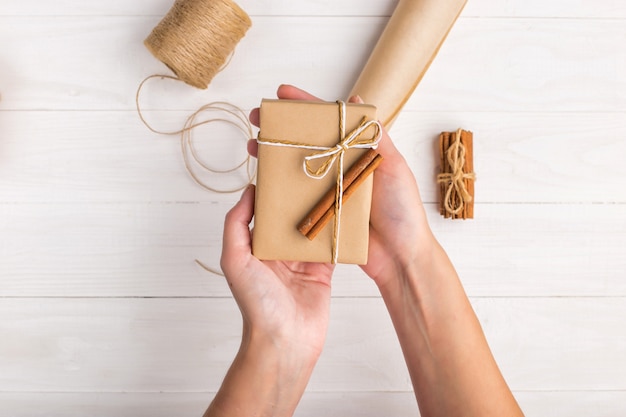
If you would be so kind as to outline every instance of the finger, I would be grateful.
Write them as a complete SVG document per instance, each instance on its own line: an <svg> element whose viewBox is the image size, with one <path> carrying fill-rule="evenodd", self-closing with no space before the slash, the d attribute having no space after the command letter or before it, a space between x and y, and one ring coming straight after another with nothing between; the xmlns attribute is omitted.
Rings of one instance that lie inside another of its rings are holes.
<svg viewBox="0 0 626 417"><path fill-rule="evenodd" d="M294 86L284 84L278 87L277 96L279 99L308 100L320 101L322 100L310 94L309 93ZM252 124L257 127L260 127L260 112L259 108L253 108L249 114L249 119Z"/></svg>
<svg viewBox="0 0 626 417"><path fill-rule="evenodd" d="M385 128L383 127L381 134L382 135L377 149L380 154L385 158L392 158L401 155L399 151L395 146Z"/></svg>
<svg viewBox="0 0 626 417"><path fill-rule="evenodd" d="M284 84L280 85L277 91L277 97L281 99L301 100L318 101L322 101L321 99L311 94L292 85Z"/></svg>
<svg viewBox="0 0 626 417"><path fill-rule="evenodd" d="M241 262L243 258L251 255L251 239L249 225L253 217L255 193L255 187L251 184L243 193L239 201L227 214L225 218L222 255L222 269L226 272L231 264L231 262Z"/></svg>
<svg viewBox="0 0 626 417"><path fill-rule="evenodd" d="M383 157L387 156L387 157L399 152L393 143L385 128L383 126L381 140L379 143L379 147L378 149ZM348 101L349 103L364 104L364 102L359 95L355 95L350 97Z"/></svg>
<svg viewBox="0 0 626 417"><path fill-rule="evenodd" d="M403 173L402 176L408 172L410 173L410 169L404 157L396 147L383 127L382 136L376 151L383 157L383 159L376 172L389 174L395 177ZM376 182L378 176L374 176L374 181Z"/></svg>
<svg viewBox="0 0 626 417"><path fill-rule="evenodd" d="M318 97L314 96L309 93L294 86L286 84L282 84L284 85L280 85L277 91L277 97L280 99L305 100L322 101ZM249 119L251 123L257 127L260 127L260 117L259 108L254 108L249 115Z"/></svg>
<svg viewBox="0 0 626 417"><path fill-rule="evenodd" d="M260 127L260 115L259 108L253 108L249 114L249 119L252 124L257 127Z"/></svg>
<svg viewBox="0 0 626 417"><path fill-rule="evenodd" d="M247 150L250 156L254 157L256 158L258 154L258 143L256 139L249 139L247 143Z"/></svg>
<svg viewBox="0 0 626 417"><path fill-rule="evenodd" d="M382 136L378 146L377 150L383 158L383 163L385 166L394 165L399 162L399 158L404 159L399 151L395 146L392 141L385 128L383 126L381 134ZM350 97L348 101L349 103L364 104L364 102L359 95L355 95Z"/></svg>

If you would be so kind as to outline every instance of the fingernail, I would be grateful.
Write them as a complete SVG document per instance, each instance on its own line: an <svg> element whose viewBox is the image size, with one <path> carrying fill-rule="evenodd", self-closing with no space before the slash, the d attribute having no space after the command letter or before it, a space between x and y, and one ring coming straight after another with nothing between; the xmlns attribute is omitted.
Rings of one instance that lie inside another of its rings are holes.
<svg viewBox="0 0 626 417"><path fill-rule="evenodd" d="M252 186L252 184L248 184L244 190L243 191L240 197L240 202L244 197L247 193L248 193Z"/></svg>
<svg viewBox="0 0 626 417"><path fill-rule="evenodd" d="M355 95L351 97L350 100L352 102L360 104L362 104L365 102L362 99L359 95Z"/></svg>

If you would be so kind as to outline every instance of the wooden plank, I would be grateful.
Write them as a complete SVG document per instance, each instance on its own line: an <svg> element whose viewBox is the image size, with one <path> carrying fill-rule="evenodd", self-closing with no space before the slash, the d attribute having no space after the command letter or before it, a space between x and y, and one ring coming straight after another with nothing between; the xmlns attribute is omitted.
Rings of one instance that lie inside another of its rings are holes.
<svg viewBox="0 0 626 417"><path fill-rule="evenodd" d="M201 201L213 203L236 200L239 193L223 195L208 192L193 182L185 170L182 157L180 137L154 134L141 124L137 112L0 112L0 121L4 131L2 146L3 150L0 181L0 202L90 202L135 202L158 201L191 203ZM226 169L238 166L247 156L246 145L248 138L225 124L212 124L194 131L195 142L204 162L215 169ZM194 170L209 185L222 190L235 189L244 186L249 181L244 168L228 175L205 175L194 163ZM188 114L181 112L171 114L161 113L158 126L163 129L177 130L181 128Z"/></svg>
<svg viewBox="0 0 626 417"><path fill-rule="evenodd" d="M0 36L12 39L2 52L12 60L0 73L6 87L3 91L3 109L87 110L91 109L126 110L135 108L135 92L140 81L153 73L170 73L165 66L154 58L143 45L143 40L159 21L159 17L91 16L50 18L43 17L0 17ZM208 91L170 82L151 84L144 96L145 107L160 109L194 109L209 101L228 101L248 109L258 104L260 91L272 96L279 83L288 82L309 86L329 84L325 90L333 95L347 95L385 24L386 18L262 17L258 19L239 45L226 71L218 75ZM63 54L71 41L75 54ZM338 37L345 42L346 48L337 47ZM302 54L314 47L316 54ZM296 59L285 60L285 55Z"/></svg>
<svg viewBox="0 0 626 417"><path fill-rule="evenodd" d="M189 297L231 296L224 280L201 269L193 261L198 259L217 269L221 250L222 219L231 204L223 202L188 204L0 204L0 296L88 296L123 297L132 296ZM520 205L514 204L478 205L476 220L456 223L440 217L435 204L426 207L433 231L455 264L468 293L475 296L626 296L626 282L621 271L626 271L626 220L624 205ZM353 296L378 296L378 289L356 266L342 265L337 268L333 283L333 294L338 297Z"/></svg>
<svg viewBox="0 0 626 417"><path fill-rule="evenodd" d="M626 80L620 75L626 72L626 52L616 47L626 35L626 25L620 20L542 19L502 19L476 18L459 21L411 100L406 104L406 110L444 111L626 111ZM39 109L56 110L133 109L136 86L147 75L166 72L166 68L149 54L141 42L157 22L158 17L90 16L48 18L11 16L0 18L0 37L11 39L2 51L10 60L0 73L4 84L2 109L20 110ZM386 22L384 17L258 17L255 25L240 44L228 68L216 77L209 90L203 91L182 85L152 86L145 98L145 107L156 109L191 109L212 100L225 100L246 108L254 107L259 102L258 92L270 97L279 83L287 82L300 85L327 99L347 96ZM63 54L71 41L75 54ZM285 60L285 56L297 58Z"/></svg>
<svg viewBox="0 0 626 417"><path fill-rule="evenodd" d="M588 391L560 392L536 392L532 391L524 392L515 392L514 394L527 417L537 417L549 415L558 416L578 416L582 417L586 416L609 417L620 416L626 414L626 392L622 391L611 391L592 390Z"/></svg>
<svg viewBox="0 0 626 417"><path fill-rule="evenodd" d="M622 390L626 383L626 374L621 370L617 371L620 375L604 367L621 366L623 356L626 352L626 336L623 331L623 319L626 315L626 298L579 298L539 299L535 298L499 299L487 299L473 300L472 304L480 320L492 350L503 374L513 390L545 391L590 390ZM599 356L598 361L605 365L596 364L593 356ZM591 381L588 385L582 380L588 377Z"/></svg>
<svg viewBox="0 0 626 417"><path fill-rule="evenodd" d="M416 91L406 105L406 109L450 111L466 110L483 111L622 111L626 109L626 82L617 75L626 64L626 50L616 47L626 27L621 20L535 19L473 19L458 21ZM598 82L599 78L612 81L608 83Z"/></svg>
<svg viewBox="0 0 626 417"><path fill-rule="evenodd" d="M427 202L437 202L439 198L439 189L434 179L440 168L436 142L439 132L464 128L474 132L474 168L477 176L476 185L476 204L513 202L526 203L565 203L602 202L611 203L624 202L622 179L626 174L626 169L619 164L618 156L626 154L626 141L623 141L626 112L588 113L547 113L521 112L517 113L493 112L484 113L470 112L405 112L400 115L391 132L391 136L411 166L418 180L422 197Z"/></svg>
<svg viewBox="0 0 626 417"><path fill-rule="evenodd" d="M399 117L390 134L411 166L418 180L423 200L434 204L440 199L435 177L439 169L439 157L435 148L438 132L455 130L460 127L475 131L474 160L476 174L476 203L626 203L626 189L621 182L626 176L626 167L620 160L626 153L626 127L623 122L626 113L555 113L405 112ZM192 182L184 169L178 137L156 135L142 125L134 111L122 112L0 112L0 123L3 133L0 161L0 202L60 203L75 202L233 202L236 196L221 196L205 191ZM224 125L211 125L195 131L194 136L203 159L214 168L233 167L246 156L245 138ZM188 113L182 112L149 112L145 115L159 128L174 130L181 127ZM211 185L224 189L242 186L246 180L245 169L231 175L203 176Z"/></svg>
<svg viewBox="0 0 626 417"><path fill-rule="evenodd" d="M16 415L34 417L108 417L114 415L118 417L131 417L142 416L161 417L202 415L214 393L200 393L0 393L0 414L5 415ZM367 417L390 416L420 416L412 392L378 392L358 393L348 392L316 393L306 392L295 413L295 417L316 417L323 414ZM579 392L513 392L527 417L542 417L546 415L577 417L612 417L622 415L626 412L626 391L583 391Z"/></svg>
<svg viewBox="0 0 626 417"><path fill-rule="evenodd" d="M0 300L0 328L4 337L0 340L0 392L200 392L217 390L239 344L241 320L233 299L181 299L33 298L5 299ZM622 330L626 307L626 298L588 298L477 298L472 300L495 356L512 389L525 391L626 390L626 363L622 360L626 349L626 336ZM310 383L310 392L373 391L409 391L410 383L401 352L383 302L377 298L342 298L333 300L331 322L326 347Z"/></svg>
<svg viewBox="0 0 626 417"><path fill-rule="evenodd" d="M516 205L478 206L475 220L451 223L432 212L428 212L432 229L454 263L469 294L485 296L542 296L551 295L574 296L623 294L626 289L621 283L614 286L626 270L626 259L619 252L626 242L626 224L623 218L626 211L624 205ZM603 290L606 286L618 289L616 293ZM608 213L606 219L602 213Z"/></svg>
<svg viewBox="0 0 626 417"><path fill-rule="evenodd" d="M0 414L6 416L51 417L83 417L87 415L91 417L133 417L142 416L161 417L184 416L202 416L215 393L137 393L133 392L119 393L95 393L84 392L80 393L0 393Z"/></svg>
<svg viewBox="0 0 626 417"><path fill-rule="evenodd" d="M602 0L598 2L573 2L566 0L555 0L548 2L540 0L509 0L505 1L491 0L469 0L462 16L467 17L512 17L516 18L533 17L548 17L594 19L600 18L613 19L620 19L626 17L626 4L618 0Z"/></svg>
<svg viewBox="0 0 626 417"><path fill-rule="evenodd" d="M37 0L26 0L22 2L14 0L7 0L0 11L0 15L45 16L108 16L112 15L135 16L164 16L173 4L173 0L135 0L131 2L120 0L116 0L100 3L91 1L69 0L58 1L54 4ZM260 16L307 16L311 15L326 16L389 16L398 0L371 0L367 2L361 2L357 0L344 0L340 1L324 0L304 0L296 3L282 0L236 0L237 4L242 8L253 18Z"/></svg>
<svg viewBox="0 0 626 417"><path fill-rule="evenodd" d="M140 44L174 0L54 1L4 0L0 12L0 36L4 41L0 69L0 384L0 416L201 415L239 344L240 318L223 279L205 273L192 262L195 257L218 266L222 217L238 195L216 196L194 186L183 171L177 138L156 137L139 124L133 110L135 86L147 74L166 71ZM626 341L622 327L626 311L626 215L625 167L619 157L625 155L626 74L626 3L620 0L585 2L526 0L472 0L391 133L416 174L435 233L455 263L500 364L527 416L617 416L626 414ZM239 46L231 64L205 92L159 81L149 85L142 98L145 108L166 110L148 114L161 126L177 129L188 112L211 100L227 100L248 109L273 94L278 82L296 83L329 100L347 94L397 1L237 0L253 17L254 27ZM393 330L374 284L355 266L339 266L334 279L332 320L327 347L297 415L418 415ZM470 222L445 222L436 212L434 139L440 131L467 128L476 132L477 218ZM225 141L233 132L214 126L197 134L203 153L213 165L228 166L245 154L242 140ZM228 187L240 178L211 178Z"/></svg>
<svg viewBox="0 0 626 417"><path fill-rule="evenodd" d="M626 18L626 6L620 0L601 0L592 2L573 2L565 0L554 0L548 3L538 0L511 0L506 2L495 0L470 0L463 13L463 17L550 17L573 18ZM0 15L45 15L50 16L85 15L164 15L172 4L173 0L137 0L130 2L123 0L112 0L105 2L88 2L77 0L65 0L52 3L35 0L5 0ZM253 17L258 16L326 15L331 16L389 16L398 0L371 0L364 2L357 0L330 1L306 0L295 3L282 0L240 0L236 2Z"/></svg>

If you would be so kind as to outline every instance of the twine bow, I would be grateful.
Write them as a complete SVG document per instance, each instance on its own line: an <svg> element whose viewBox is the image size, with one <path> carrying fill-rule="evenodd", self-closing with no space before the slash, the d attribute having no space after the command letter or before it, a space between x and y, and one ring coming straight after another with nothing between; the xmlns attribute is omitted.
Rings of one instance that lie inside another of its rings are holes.
<svg viewBox="0 0 626 417"><path fill-rule="evenodd" d="M447 183L448 185L444 198L444 207L447 212L453 215L458 214L463 208L465 204L472 201L472 197L467 190L464 179L475 180L475 173L465 173L463 170L465 163L465 157L466 151L465 147L461 142L461 134L462 130L458 129L456 133L455 140L450 146L446 152L446 156L448 163L451 168L452 173L439 173L437 183ZM457 201L456 206L452 206L452 200Z"/></svg>
<svg viewBox="0 0 626 417"><path fill-rule="evenodd" d="M343 202L343 186L344 156L346 151L353 149L377 148L382 135L382 128L379 121L363 119L355 129L346 134L346 104L342 101L337 101L339 113L339 141L335 146L326 147L288 141L258 138L257 143L274 146L282 146L313 150L317 151L305 157L303 161L303 171L309 177L315 179L323 179L329 172L336 161L337 169L334 212L334 226L332 246L332 263L336 265L339 255L339 237L341 224L340 220ZM368 129L373 126L375 129L373 135L369 137L363 137ZM324 161L316 169L311 163L318 160Z"/></svg>

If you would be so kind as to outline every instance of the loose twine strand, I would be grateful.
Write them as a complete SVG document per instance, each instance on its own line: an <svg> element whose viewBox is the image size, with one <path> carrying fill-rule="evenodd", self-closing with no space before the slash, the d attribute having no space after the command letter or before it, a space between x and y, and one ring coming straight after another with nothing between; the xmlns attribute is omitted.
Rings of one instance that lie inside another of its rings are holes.
<svg viewBox="0 0 626 417"><path fill-rule="evenodd" d="M339 257L339 240L343 199L343 177L345 152L350 149L362 149L371 148L376 149L382 136L382 127L378 121L363 119L357 128L346 134L345 118L346 114L346 104L342 101L337 101L339 113L339 141L335 146L327 147L283 140L258 137L257 142L264 145L290 147L317 151L303 158L303 169L305 174L312 179L322 179L329 173L332 166L337 161L337 169L335 193L334 224L332 242L332 263L337 264ZM323 163L316 169L312 168L311 161L321 159ZM370 127L374 127L373 136L363 138L364 134Z"/></svg>
<svg viewBox="0 0 626 417"><path fill-rule="evenodd" d="M180 135L181 151L186 171L197 184L206 190L221 194L234 193L242 190L254 182L256 175L256 168L249 154L243 161L232 168L222 170L211 167L201 159L193 140L192 132L194 128L212 123L225 123L235 127L243 134L246 141L253 136L252 127L245 112L240 108L230 103L217 101L202 106L187 117L182 128L174 131L165 131L154 128L145 118L140 105L140 98L141 92L146 82L153 78L169 79L182 82L179 78L167 75L152 75L147 77L140 83L136 93L135 101L137 112L142 123L151 131L158 134L173 136ZM192 164L199 166L201 170L211 174L228 174L236 171L245 166L247 175L247 182L240 187L229 189L218 189L207 184L193 171ZM199 121L198 119L204 112L222 111L234 119L222 117L205 118ZM195 263L207 271L217 275L224 276L222 271L212 268L195 259Z"/></svg>
<svg viewBox="0 0 626 417"><path fill-rule="evenodd" d="M181 81L178 77L166 75L152 75L145 78L140 84L137 90L135 100L136 108L141 121L150 131L159 134L172 136L180 135L182 156L186 170L195 182L203 188L209 191L222 194L233 193L243 190L254 181L256 174L252 159L249 154L242 162L231 168L222 170L210 167L207 163L202 160L194 143L192 130L200 126L219 122L228 124L238 129L243 135L246 141L253 136L252 127L244 111L240 108L230 103L217 101L204 105L189 115L181 129L173 131L165 131L154 128L145 118L140 103L140 97L142 89L147 81L154 78L164 78ZM192 166L194 162L204 171L214 174L226 174L234 172L245 166L247 175L247 182L242 186L230 189L220 189L210 186L198 177ZM211 117L196 121L204 112L220 111L232 116L235 120L222 117Z"/></svg>
<svg viewBox="0 0 626 417"><path fill-rule="evenodd" d="M465 179L474 181L476 177L474 172L468 173L464 172L466 149L461 140L462 129L458 129L456 133L454 142L449 147L446 152L446 157L452 172L448 173L442 173L438 175L437 182L441 184L448 184L444 199L444 207L447 212L452 215L458 214L463 208L465 204L472 201L472 196L468 191L465 184ZM457 206L452 206L452 201L458 201Z"/></svg>

